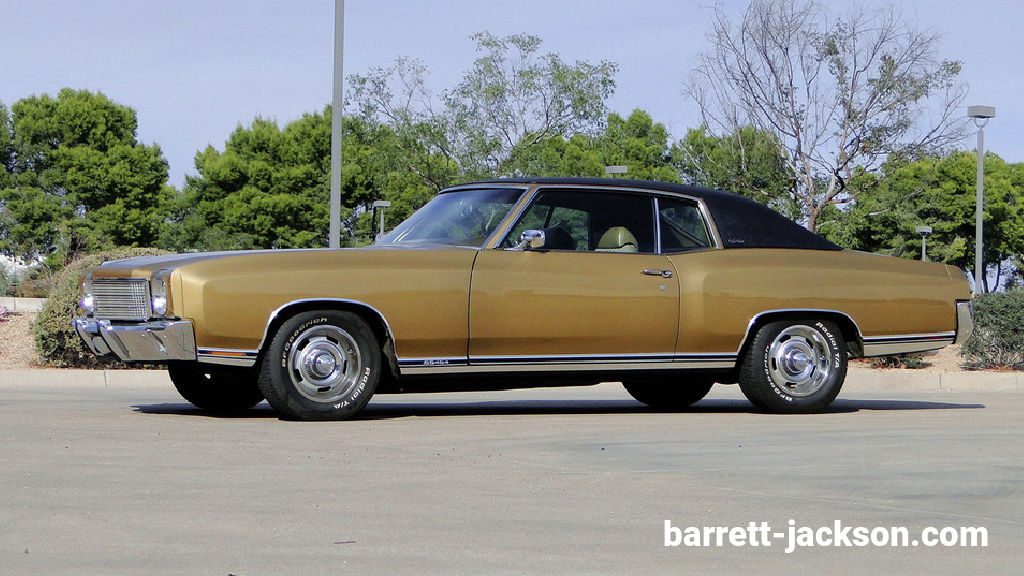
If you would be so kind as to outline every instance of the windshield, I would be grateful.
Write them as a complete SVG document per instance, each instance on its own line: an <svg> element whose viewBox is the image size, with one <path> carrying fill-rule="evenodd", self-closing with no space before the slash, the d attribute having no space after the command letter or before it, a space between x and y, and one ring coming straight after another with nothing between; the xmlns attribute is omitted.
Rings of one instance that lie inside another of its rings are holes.
<svg viewBox="0 0 1024 576"><path fill-rule="evenodd" d="M377 244L397 244L430 243L464 246L481 247L522 194L524 190L503 188L454 191L440 194L379 240Z"/></svg>

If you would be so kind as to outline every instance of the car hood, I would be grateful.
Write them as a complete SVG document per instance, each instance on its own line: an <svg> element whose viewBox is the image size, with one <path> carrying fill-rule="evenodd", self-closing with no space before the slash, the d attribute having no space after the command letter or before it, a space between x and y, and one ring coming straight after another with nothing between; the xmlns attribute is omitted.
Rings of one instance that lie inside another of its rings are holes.
<svg viewBox="0 0 1024 576"><path fill-rule="evenodd" d="M344 259L348 255L375 253L384 253L398 251L477 250L477 248L432 244L419 244L415 245L374 245L358 248L350 248L330 249L326 248L306 249L245 250L175 254L152 256L143 256L106 262L93 270L93 277L148 277L158 270L171 270L192 264L214 260L229 259L233 260L250 259L268 256L276 258L288 258L294 256L318 255L324 257Z"/></svg>

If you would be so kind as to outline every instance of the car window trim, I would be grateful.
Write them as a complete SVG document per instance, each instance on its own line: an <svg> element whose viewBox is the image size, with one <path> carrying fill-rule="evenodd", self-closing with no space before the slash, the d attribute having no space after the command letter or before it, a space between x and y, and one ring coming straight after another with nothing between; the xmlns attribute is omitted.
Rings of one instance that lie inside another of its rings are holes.
<svg viewBox="0 0 1024 576"><path fill-rule="evenodd" d="M654 213L655 251L638 254L657 255L661 254L659 240L657 234L658 230L657 213L657 195L653 194L648 190L635 188L603 187L597 187L584 185L560 184L538 184L530 192L529 201L519 210L500 240L493 246L498 249L507 242L510 233L527 209L532 206L539 195L546 191L556 189L562 191L597 192L599 194L606 193L623 193L643 196L652 201L651 205L655 211ZM594 252L592 249L585 251L576 251L579 253Z"/></svg>
<svg viewBox="0 0 1024 576"><path fill-rule="evenodd" d="M721 245L717 242L717 230L712 228L712 223L708 217L705 206L698 199L687 197L684 195L672 195L674 200L685 199L693 201L704 224L705 229L708 235L709 246L705 247L700 247L689 250L685 250L670 252L665 252L660 249L660 211L657 213L659 234L659 254L672 255L715 249Z"/></svg>
<svg viewBox="0 0 1024 576"><path fill-rule="evenodd" d="M655 231L655 253L660 255L664 253L662 249L661 234L660 201L659 203L660 198L655 195L652 202Z"/></svg>
<svg viewBox="0 0 1024 576"><path fill-rule="evenodd" d="M694 202L697 206L707 228L711 245L707 248L692 251L722 249L723 244L717 226L706 204L702 198L692 195L663 190L653 191L648 189L625 186L597 186L566 183L568 184L533 184L520 198L520 205L510 210L508 220L497 227L492 235L484 245L485 249L500 249L515 224L541 191L555 189L565 189L591 191L598 193L609 193L622 192L645 195L656 199L660 197L682 199ZM505 184L506 187L522 187L522 185ZM503 186L499 182L492 187ZM479 188L479 186L473 186L465 188ZM659 250L657 254L665 254ZM655 242L660 242L660 236ZM461 188L452 188L456 191Z"/></svg>

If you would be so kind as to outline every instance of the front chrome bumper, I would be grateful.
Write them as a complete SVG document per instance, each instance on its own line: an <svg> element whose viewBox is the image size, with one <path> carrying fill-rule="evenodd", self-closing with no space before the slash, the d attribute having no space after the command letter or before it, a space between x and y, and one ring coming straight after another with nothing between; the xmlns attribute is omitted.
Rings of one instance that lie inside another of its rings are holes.
<svg viewBox="0 0 1024 576"><path fill-rule="evenodd" d="M973 315L973 301L956 301L956 315L957 319L955 344L961 344L969 338L973 331L974 326Z"/></svg>
<svg viewBox="0 0 1024 576"><path fill-rule="evenodd" d="M142 361L161 362L175 360L197 360L196 349L193 325L189 320L165 321L155 321L137 324L113 324L108 320L99 320L83 317L73 319L73 326L80 337L91 351L99 356L113 354L123 361Z"/></svg>

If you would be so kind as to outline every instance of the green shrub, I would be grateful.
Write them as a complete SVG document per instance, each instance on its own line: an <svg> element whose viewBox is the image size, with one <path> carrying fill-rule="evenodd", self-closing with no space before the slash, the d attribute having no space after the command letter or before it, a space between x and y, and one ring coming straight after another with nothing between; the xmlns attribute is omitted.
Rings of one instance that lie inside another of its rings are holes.
<svg viewBox="0 0 1024 576"><path fill-rule="evenodd" d="M53 289L53 282L56 276L45 266L38 266L30 273L23 277L13 286L14 296L21 298L46 298Z"/></svg>
<svg viewBox="0 0 1024 576"><path fill-rule="evenodd" d="M1024 369L1024 288L1002 293L980 294L974 299L975 325L972 336L963 344L961 352L970 368L1007 368L1019 370Z"/></svg>
<svg viewBox="0 0 1024 576"><path fill-rule="evenodd" d="M15 283L16 275L4 262L0 262L0 296L6 296L11 295L11 291Z"/></svg>
<svg viewBox="0 0 1024 576"><path fill-rule="evenodd" d="M149 255L167 254L165 251L147 248L120 248L80 257L68 264L54 280L52 289L33 326L37 354L45 364L61 367L112 367L113 361L98 358L88 351L72 327L72 319L77 315L81 281L86 271L106 261Z"/></svg>

